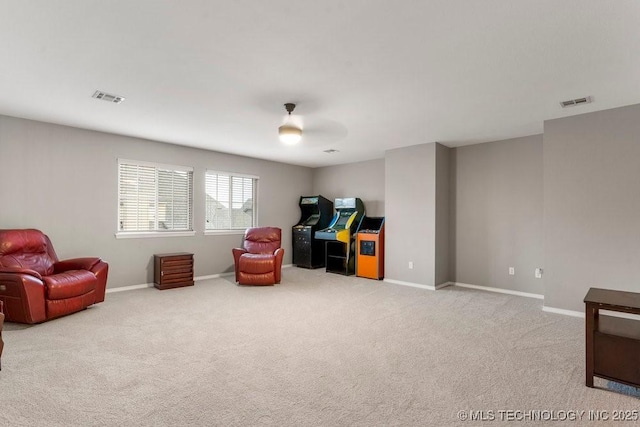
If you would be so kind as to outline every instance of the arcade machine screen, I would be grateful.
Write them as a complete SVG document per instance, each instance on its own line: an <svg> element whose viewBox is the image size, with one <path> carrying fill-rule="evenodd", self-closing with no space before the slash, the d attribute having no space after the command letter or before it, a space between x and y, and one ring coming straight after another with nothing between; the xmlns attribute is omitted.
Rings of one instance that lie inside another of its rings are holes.
<svg viewBox="0 0 640 427"><path fill-rule="evenodd" d="M345 228L345 227L353 212L341 212L339 217L334 226L333 227L340 230Z"/></svg>
<svg viewBox="0 0 640 427"><path fill-rule="evenodd" d="M304 221L302 225L305 226L315 225L319 220L320 218L320 214L314 214L312 215Z"/></svg>

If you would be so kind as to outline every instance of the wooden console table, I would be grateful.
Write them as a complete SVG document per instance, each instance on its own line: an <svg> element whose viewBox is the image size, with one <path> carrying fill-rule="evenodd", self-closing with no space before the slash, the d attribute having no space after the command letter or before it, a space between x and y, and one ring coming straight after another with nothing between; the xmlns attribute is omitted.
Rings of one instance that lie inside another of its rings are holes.
<svg viewBox="0 0 640 427"><path fill-rule="evenodd" d="M189 253L171 253L167 254L158 254L154 255L154 281L155 287L161 290L179 287L190 286L194 286L194 281L193 254Z"/></svg>
<svg viewBox="0 0 640 427"><path fill-rule="evenodd" d="M593 387L595 376L640 388L640 320L635 320L603 315L599 315L599 310L605 310L635 314L640 314L640 293L636 293L594 288L590 288L584 299L585 304L586 330L586 386Z"/></svg>

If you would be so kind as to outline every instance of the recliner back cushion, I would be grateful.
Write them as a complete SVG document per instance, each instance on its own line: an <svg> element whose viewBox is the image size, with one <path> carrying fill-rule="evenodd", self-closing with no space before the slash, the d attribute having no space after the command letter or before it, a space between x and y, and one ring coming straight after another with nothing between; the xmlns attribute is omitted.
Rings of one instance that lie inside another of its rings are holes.
<svg viewBox="0 0 640 427"><path fill-rule="evenodd" d="M38 230L28 229L23 230L0 230L0 266L16 268L24 268L33 270L44 276L52 274L54 270L53 266L54 262L49 255L48 246L48 240L44 234Z"/></svg>
<svg viewBox="0 0 640 427"><path fill-rule="evenodd" d="M244 247L248 252L256 254L272 254L277 249L281 247L281 229L276 227L257 227L248 229L245 234Z"/></svg>

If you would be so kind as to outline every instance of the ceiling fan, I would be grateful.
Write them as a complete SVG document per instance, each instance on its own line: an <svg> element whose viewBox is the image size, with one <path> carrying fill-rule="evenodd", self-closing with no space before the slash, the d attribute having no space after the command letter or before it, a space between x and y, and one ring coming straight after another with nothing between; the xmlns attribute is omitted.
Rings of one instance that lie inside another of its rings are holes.
<svg viewBox="0 0 640 427"><path fill-rule="evenodd" d="M300 123L295 123L294 117L291 116L291 114L294 110L296 106L294 103L285 103L284 105L286 110L288 114L286 121L283 125L279 127L278 131L280 140L285 144L290 145L296 144L301 141L302 135L302 127Z"/></svg>
<svg viewBox="0 0 640 427"><path fill-rule="evenodd" d="M347 129L343 124L336 121L324 119L320 117L305 118L298 114L292 114L298 105L290 102L283 104L287 113L284 119L284 122L278 129L279 138L282 143L288 145L295 145L303 141L305 148L327 146L343 139L348 135Z"/></svg>

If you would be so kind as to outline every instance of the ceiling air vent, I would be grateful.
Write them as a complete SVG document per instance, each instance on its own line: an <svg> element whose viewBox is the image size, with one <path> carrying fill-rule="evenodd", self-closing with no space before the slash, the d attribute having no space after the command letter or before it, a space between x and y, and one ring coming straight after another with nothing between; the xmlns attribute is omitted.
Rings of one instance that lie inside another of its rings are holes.
<svg viewBox="0 0 640 427"><path fill-rule="evenodd" d="M339 152L339 150L333 149L326 149L328 150L324 150L324 152L330 154L334 153Z"/></svg>
<svg viewBox="0 0 640 427"><path fill-rule="evenodd" d="M118 104L124 101L125 99L124 97L110 94L97 90L93 95L93 99L94 98L113 103Z"/></svg>
<svg viewBox="0 0 640 427"><path fill-rule="evenodd" d="M559 102L563 109L564 108L585 104L593 102L593 98L591 96L587 96L587 97L580 98Z"/></svg>

